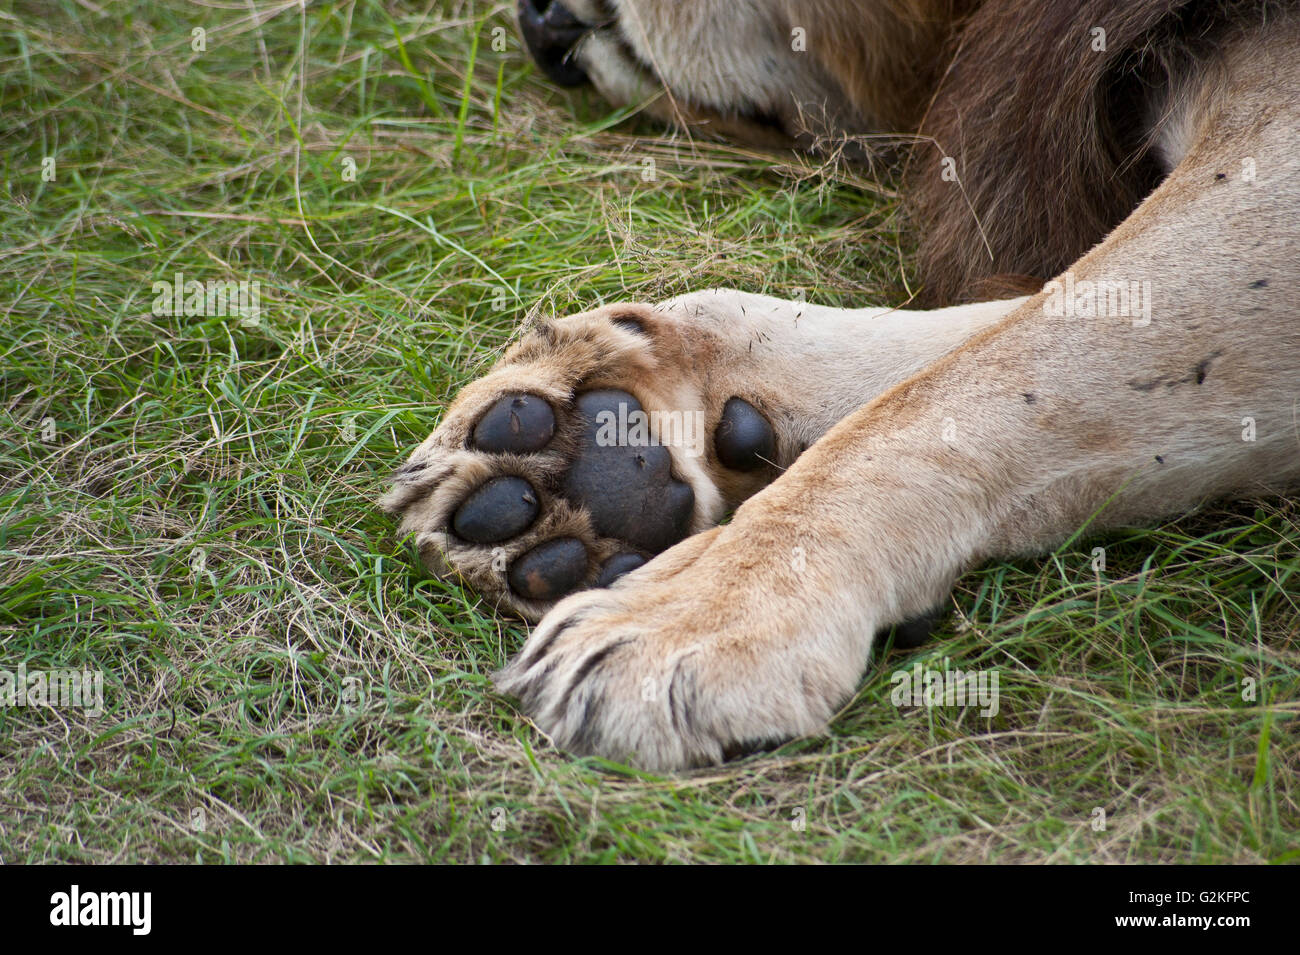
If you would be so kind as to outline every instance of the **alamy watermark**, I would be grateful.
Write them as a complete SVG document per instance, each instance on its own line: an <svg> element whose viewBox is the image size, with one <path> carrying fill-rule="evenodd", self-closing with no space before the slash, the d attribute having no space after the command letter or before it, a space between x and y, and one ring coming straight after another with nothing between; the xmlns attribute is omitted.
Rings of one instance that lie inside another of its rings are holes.
<svg viewBox="0 0 1300 955"><path fill-rule="evenodd" d="M1152 311L1151 281L1089 280L1076 281L1073 272L1067 271L1061 280L1052 280L1043 287L1048 296L1043 305L1044 314L1052 317L1119 318L1130 318L1133 327L1144 327L1150 324Z"/></svg>
<svg viewBox="0 0 1300 955"><path fill-rule="evenodd" d="M666 411L654 410L648 413L639 409L629 410L627 404L621 402L617 413L608 409L599 411L595 417L597 427L596 442L599 447L643 447L658 445L682 448L688 457L699 457L705 453L705 414L701 411Z"/></svg>
<svg viewBox="0 0 1300 955"><path fill-rule="evenodd" d="M81 890L79 884L72 884L68 892L56 892L50 896L51 909L49 919L51 926L122 926L131 928L133 934L139 936L151 934L152 892Z"/></svg>
<svg viewBox="0 0 1300 955"><path fill-rule="evenodd" d="M244 325L257 325L260 318L261 281L210 280L203 282L196 280L186 280L182 272L176 272L171 282L161 281L152 284L153 301L152 314L156 316L176 316L239 317Z"/></svg>
<svg viewBox="0 0 1300 955"><path fill-rule="evenodd" d="M84 709L93 718L103 713L103 671L81 671L69 669L49 670L28 670L24 662L14 671L0 668L0 706L42 706Z"/></svg>
<svg viewBox="0 0 1300 955"><path fill-rule="evenodd" d="M947 706L951 707L980 706L979 714L987 719L997 715L999 708L999 674L997 670L965 671L949 667L949 660L945 656L942 670L924 666L919 661L909 670L897 670L890 677L894 685L890 699L896 707L909 706L926 707Z"/></svg>

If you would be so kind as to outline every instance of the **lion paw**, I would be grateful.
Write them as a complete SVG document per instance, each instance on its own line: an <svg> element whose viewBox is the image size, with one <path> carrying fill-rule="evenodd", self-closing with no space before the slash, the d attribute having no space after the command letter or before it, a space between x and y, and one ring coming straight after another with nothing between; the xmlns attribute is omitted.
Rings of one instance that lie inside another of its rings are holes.
<svg viewBox="0 0 1300 955"><path fill-rule="evenodd" d="M440 425L397 472L384 506L402 514L402 532L413 533L423 560L439 576L458 575L502 607L535 621L564 596L585 588L605 586L691 534L715 525L726 510L776 477L781 439L762 408L763 398L727 392L725 376L711 374L711 367L726 356L724 345L707 331L652 308L625 304L548 323L513 346L489 374L462 390Z"/></svg>
<svg viewBox="0 0 1300 955"><path fill-rule="evenodd" d="M678 545L613 588L575 594L555 607L534 631L520 654L494 678L498 689L514 698L559 748L580 755L593 754L659 772L709 765L821 730L850 692L860 673L873 624L870 606L855 608L862 624L849 635L837 633L829 617L822 623L803 601L787 594L795 576L763 533L738 533L735 526L713 528ZM834 594L819 594L816 599L833 602Z"/></svg>

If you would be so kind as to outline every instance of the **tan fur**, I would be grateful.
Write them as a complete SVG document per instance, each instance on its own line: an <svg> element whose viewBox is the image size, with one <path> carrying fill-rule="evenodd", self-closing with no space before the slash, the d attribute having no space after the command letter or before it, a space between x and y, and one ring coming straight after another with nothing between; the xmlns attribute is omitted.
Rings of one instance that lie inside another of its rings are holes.
<svg viewBox="0 0 1300 955"><path fill-rule="evenodd" d="M584 590L555 604L498 681L560 746L662 769L712 763L754 744L818 731L855 689L878 629L934 607L964 570L983 560L1053 547L1090 520L1099 529L1183 512L1210 498L1282 490L1300 482L1300 326L1295 317L1300 215L1300 18L1271 16L1215 26L1214 41L1179 66L1145 103L1150 149L1173 171L1121 224L1068 268L1068 281L1134 283L1150 290L1151 313L1094 317L1053 313L1060 285L1026 298L916 313L874 309L842 311L724 291L697 294L638 311L646 336L612 325L623 305L561 321L517 346L491 375L466 389L432 437L415 452L389 503L404 514L404 527L441 547L447 509L486 474L519 468L540 482L563 466L564 445L531 461L477 456L463 448L474 417L501 394L526 387L563 406L585 382L615 382L650 405L702 407L714 422L725 399L739 393L768 412L778 430L778 459L769 473L737 477L708 457L694 470L674 451L674 465L697 489L696 533L605 590ZM706 529L725 506L746 498L727 525ZM461 568L483 557L450 547L446 559ZM582 523L559 502L544 519ZM1242 440L1245 420L1254 421L1255 440ZM500 581L484 580L486 593L500 594ZM1035 217L1034 205L1006 216Z"/></svg>

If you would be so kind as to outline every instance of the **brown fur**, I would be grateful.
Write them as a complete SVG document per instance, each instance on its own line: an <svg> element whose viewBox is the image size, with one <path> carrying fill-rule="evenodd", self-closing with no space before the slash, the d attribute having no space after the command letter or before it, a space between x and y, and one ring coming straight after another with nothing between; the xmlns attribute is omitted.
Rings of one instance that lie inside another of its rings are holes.
<svg viewBox="0 0 1300 955"><path fill-rule="evenodd" d="M810 52L834 79L856 115L867 120L876 130L907 131L915 129L945 68L943 53L957 29L976 4L976 0L890 0L886 2L846 5L838 0L786 0L784 14L790 24L804 24L817 41L810 46Z"/></svg>
<svg viewBox="0 0 1300 955"><path fill-rule="evenodd" d="M1124 114L1135 109L1134 83L1167 83L1170 61L1176 59L1188 30L1175 22L1181 16L1200 23L1216 14L1218 4L1190 3L1186 0L1086 0L1074 3L1026 1L984 4L955 39L955 52L919 132L934 141L917 149L909 183L909 203L920 240L921 271L930 299L944 302L968 296L974 281L995 273L1058 274L1129 214L1157 182L1160 172L1136 130L1142 118ZM944 181L940 173L944 157L955 158L958 182ZM1105 51L1094 51L1091 30L1105 29Z"/></svg>

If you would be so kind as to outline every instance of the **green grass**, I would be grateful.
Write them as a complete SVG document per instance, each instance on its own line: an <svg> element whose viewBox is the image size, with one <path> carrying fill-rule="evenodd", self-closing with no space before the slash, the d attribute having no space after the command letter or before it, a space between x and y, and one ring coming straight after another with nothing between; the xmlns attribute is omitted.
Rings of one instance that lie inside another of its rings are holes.
<svg viewBox="0 0 1300 955"><path fill-rule="evenodd" d="M1234 505L1105 541L1107 570L1098 576L1083 538L1046 557L985 567L962 580L940 638L917 653L879 652L872 673L826 734L723 768L661 778L559 753L491 687L488 676L523 643L523 626L493 616L472 592L428 579L375 504L388 474L437 422L443 403L533 317L721 284L840 305L901 302L915 285L892 194L853 170L764 157L647 128L590 98L553 91L529 67L511 28L503 52L492 45L513 4L348 2L207 5L57 0L6 7L0 23L0 670L77 667L104 671L106 710L0 707L0 860L59 861L1010 861L1203 862L1296 860L1299 824L1300 508L1277 500ZM894 708L890 671L942 659L1000 673L1002 710L989 722L969 710ZM151 315L152 285L180 271L188 278L260 280L262 320ZM191 50L192 28L207 29L207 51Z"/></svg>

